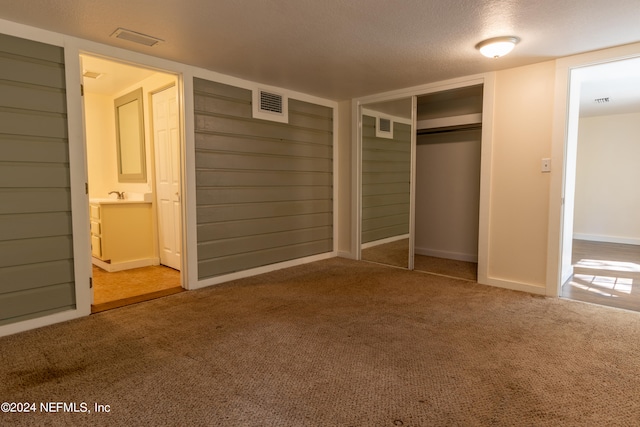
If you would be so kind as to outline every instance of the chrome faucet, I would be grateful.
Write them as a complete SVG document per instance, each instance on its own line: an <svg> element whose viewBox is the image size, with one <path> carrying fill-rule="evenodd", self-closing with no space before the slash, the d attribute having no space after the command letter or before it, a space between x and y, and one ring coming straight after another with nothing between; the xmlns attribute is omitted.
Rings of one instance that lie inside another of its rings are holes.
<svg viewBox="0 0 640 427"><path fill-rule="evenodd" d="M115 193L116 195L117 193L117 199L122 200L124 200L124 192L112 191L108 193L110 195Z"/></svg>

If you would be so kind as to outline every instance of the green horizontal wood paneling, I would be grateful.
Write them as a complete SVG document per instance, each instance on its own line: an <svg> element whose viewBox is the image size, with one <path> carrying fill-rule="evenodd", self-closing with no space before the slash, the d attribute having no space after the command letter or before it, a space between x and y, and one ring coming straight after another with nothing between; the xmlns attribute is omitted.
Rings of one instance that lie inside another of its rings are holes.
<svg viewBox="0 0 640 427"><path fill-rule="evenodd" d="M384 206L378 205L372 208L366 208L366 207L362 209L362 219L366 220L378 217L384 217L393 215L406 214L406 210L410 208L410 203L404 204L393 204Z"/></svg>
<svg viewBox="0 0 640 427"><path fill-rule="evenodd" d="M5 215L0 215L0 241L66 235L72 234L71 217L71 212L54 212L52 213L40 213Z"/></svg>
<svg viewBox="0 0 640 427"><path fill-rule="evenodd" d="M58 163L44 163L12 162L2 162L0 165L0 187L9 188L69 188L70 183L69 170L68 164Z"/></svg>
<svg viewBox="0 0 640 427"><path fill-rule="evenodd" d="M0 188L0 199L4 203L0 203L0 214L28 213L39 212L49 212L70 211L70 205L71 201L69 188Z"/></svg>
<svg viewBox="0 0 640 427"><path fill-rule="evenodd" d="M261 234L268 229L270 233L295 230L321 226L332 226L332 213L328 213L315 213L307 215L299 215L232 221L199 224L197 228L199 236L205 241L210 241L218 239L225 239L237 237L242 237Z"/></svg>
<svg viewBox="0 0 640 427"><path fill-rule="evenodd" d="M68 163L69 153L67 141L65 139L53 138L40 138L11 135L0 135L0 162L24 162L53 163L64 164Z"/></svg>
<svg viewBox="0 0 640 427"><path fill-rule="evenodd" d="M14 135L42 137L67 138L67 124L66 115L57 113L39 112L35 112L31 110L25 110L9 109L4 107L0 107L0 125L1 133L7 135Z"/></svg>
<svg viewBox="0 0 640 427"><path fill-rule="evenodd" d="M375 137L375 117L363 115L362 169L362 232L361 241L366 243L409 233L410 191L411 161L411 125L394 122L394 139L379 138Z"/></svg>
<svg viewBox="0 0 640 427"><path fill-rule="evenodd" d="M22 57L26 60L30 59L37 62L47 62L51 63L64 64L64 52L62 48L44 43L41 43L4 34L0 34L0 53L9 55L13 54Z"/></svg>
<svg viewBox="0 0 640 427"><path fill-rule="evenodd" d="M317 158L321 158L332 159L332 144L317 144L299 143L295 141L288 141L277 138L256 137L250 138L239 135L221 135L213 133L197 133L195 139L196 149L206 151L276 155L289 157L310 156Z"/></svg>
<svg viewBox="0 0 640 427"><path fill-rule="evenodd" d="M17 292L0 294L0 308L3 315L0 324L4 324L36 317L75 308L75 288L73 283L65 283L38 288L25 290Z"/></svg>
<svg viewBox="0 0 640 427"><path fill-rule="evenodd" d="M0 267L7 267L68 259L73 259L72 241L71 236L54 236L50 237L34 238L18 240L8 240L0 241Z"/></svg>
<svg viewBox="0 0 640 427"><path fill-rule="evenodd" d="M332 239L332 230L330 226L328 227L320 227L272 233L222 239L198 244L198 259L203 260L220 257L254 252L258 257L260 251L267 250L276 247L283 247L315 241Z"/></svg>
<svg viewBox="0 0 640 427"><path fill-rule="evenodd" d="M216 115L211 115L207 113L196 112L196 129L208 132L255 137L267 136L273 138L310 143L325 144L329 144L331 135L327 136L325 132L293 127L289 124L272 122L258 119L244 118L234 118L226 116Z"/></svg>
<svg viewBox="0 0 640 427"><path fill-rule="evenodd" d="M249 171L234 171L232 172L220 170L200 170L196 173L198 182L204 187L225 187L248 186L257 187L268 186L288 186L292 182L307 186L332 186L332 176L331 172L304 172L264 171L257 172Z"/></svg>
<svg viewBox="0 0 640 427"><path fill-rule="evenodd" d="M64 114L66 111L66 98L64 89L50 88L44 88L41 86L30 85L26 84L0 80L0 107L6 107L27 110L31 110Z"/></svg>
<svg viewBox="0 0 640 427"><path fill-rule="evenodd" d="M329 108L296 100L289 99L289 123L279 123L252 118L252 91L194 78L195 110L197 235L198 245L198 277L201 279L331 251L333 247L333 110Z"/></svg>
<svg viewBox="0 0 640 427"><path fill-rule="evenodd" d="M333 249L333 244L331 240L322 240L324 241L309 242L301 244L274 248L262 251L258 254L250 252L231 256L215 258L199 262L199 275L203 275L206 277L220 275L281 262L282 260L295 259L328 252Z"/></svg>
<svg viewBox="0 0 640 427"><path fill-rule="evenodd" d="M260 202L275 202L301 200L320 200L330 198L332 194L332 188L328 187L296 186L289 186L287 187L262 187L258 188L254 187L245 188L243 187L233 188L223 187L225 188L208 187L196 189L196 195L200 203L204 205L221 204L253 203Z"/></svg>
<svg viewBox="0 0 640 427"><path fill-rule="evenodd" d="M196 168L200 170L220 170L224 169L233 170L250 170L289 171L312 172L325 172L330 173L332 170L332 160L324 158L300 157L293 159L287 157L269 156L245 153L241 154L221 153L217 152L201 151L196 159Z"/></svg>
<svg viewBox="0 0 640 427"><path fill-rule="evenodd" d="M203 224L217 222L231 222L235 220L254 219L282 217L286 217L298 215L305 215L317 213L332 213L332 200L303 200L301 201L269 202L267 203L254 202L250 203L221 205L217 204L207 205L199 205L197 208L197 220L198 224Z"/></svg>
<svg viewBox="0 0 640 427"><path fill-rule="evenodd" d="M0 325L31 319L75 308L75 292L70 193L69 161L64 64L64 52L62 48L0 34L0 201L0 304Z"/></svg>
<svg viewBox="0 0 640 427"><path fill-rule="evenodd" d="M36 288L40 288L63 283L71 283L74 279L73 265L66 260L61 260L41 263L21 265L3 268L0 268L0 287L3 293L10 293Z"/></svg>

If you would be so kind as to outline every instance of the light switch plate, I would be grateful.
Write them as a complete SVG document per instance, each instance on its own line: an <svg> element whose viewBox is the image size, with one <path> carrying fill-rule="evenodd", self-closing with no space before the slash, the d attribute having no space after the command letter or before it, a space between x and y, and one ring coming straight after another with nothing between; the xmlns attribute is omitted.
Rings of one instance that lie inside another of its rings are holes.
<svg viewBox="0 0 640 427"><path fill-rule="evenodd" d="M551 159L549 158L542 158L541 163L541 172L550 172L551 170Z"/></svg>

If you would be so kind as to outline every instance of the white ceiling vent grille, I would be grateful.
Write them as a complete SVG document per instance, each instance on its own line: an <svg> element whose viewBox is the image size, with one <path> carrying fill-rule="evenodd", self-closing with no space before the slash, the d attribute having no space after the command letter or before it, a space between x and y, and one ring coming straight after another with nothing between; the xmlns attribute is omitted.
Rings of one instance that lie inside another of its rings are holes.
<svg viewBox="0 0 640 427"><path fill-rule="evenodd" d="M261 89L255 89L253 92L253 101L252 105L253 113L253 117L256 118L284 123L288 123L288 98L274 91Z"/></svg>
<svg viewBox="0 0 640 427"><path fill-rule="evenodd" d="M393 139L393 122L390 118L378 116L376 119L376 137L383 138Z"/></svg>
<svg viewBox="0 0 640 427"><path fill-rule="evenodd" d="M111 38L112 37L144 45L150 47L154 46L159 43L163 42L164 40L157 38L144 34L121 28L119 28L111 34Z"/></svg>

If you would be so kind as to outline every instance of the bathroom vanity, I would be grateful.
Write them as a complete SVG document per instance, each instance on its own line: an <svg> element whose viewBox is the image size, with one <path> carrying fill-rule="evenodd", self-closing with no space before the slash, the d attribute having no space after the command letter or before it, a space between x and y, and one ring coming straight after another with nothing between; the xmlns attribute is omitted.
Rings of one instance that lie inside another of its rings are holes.
<svg viewBox="0 0 640 427"><path fill-rule="evenodd" d="M91 243L93 263L107 271L117 271L157 264L160 262L154 252L154 238L152 216L152 205L150 201L106 199L90 199Z"/></svg>

